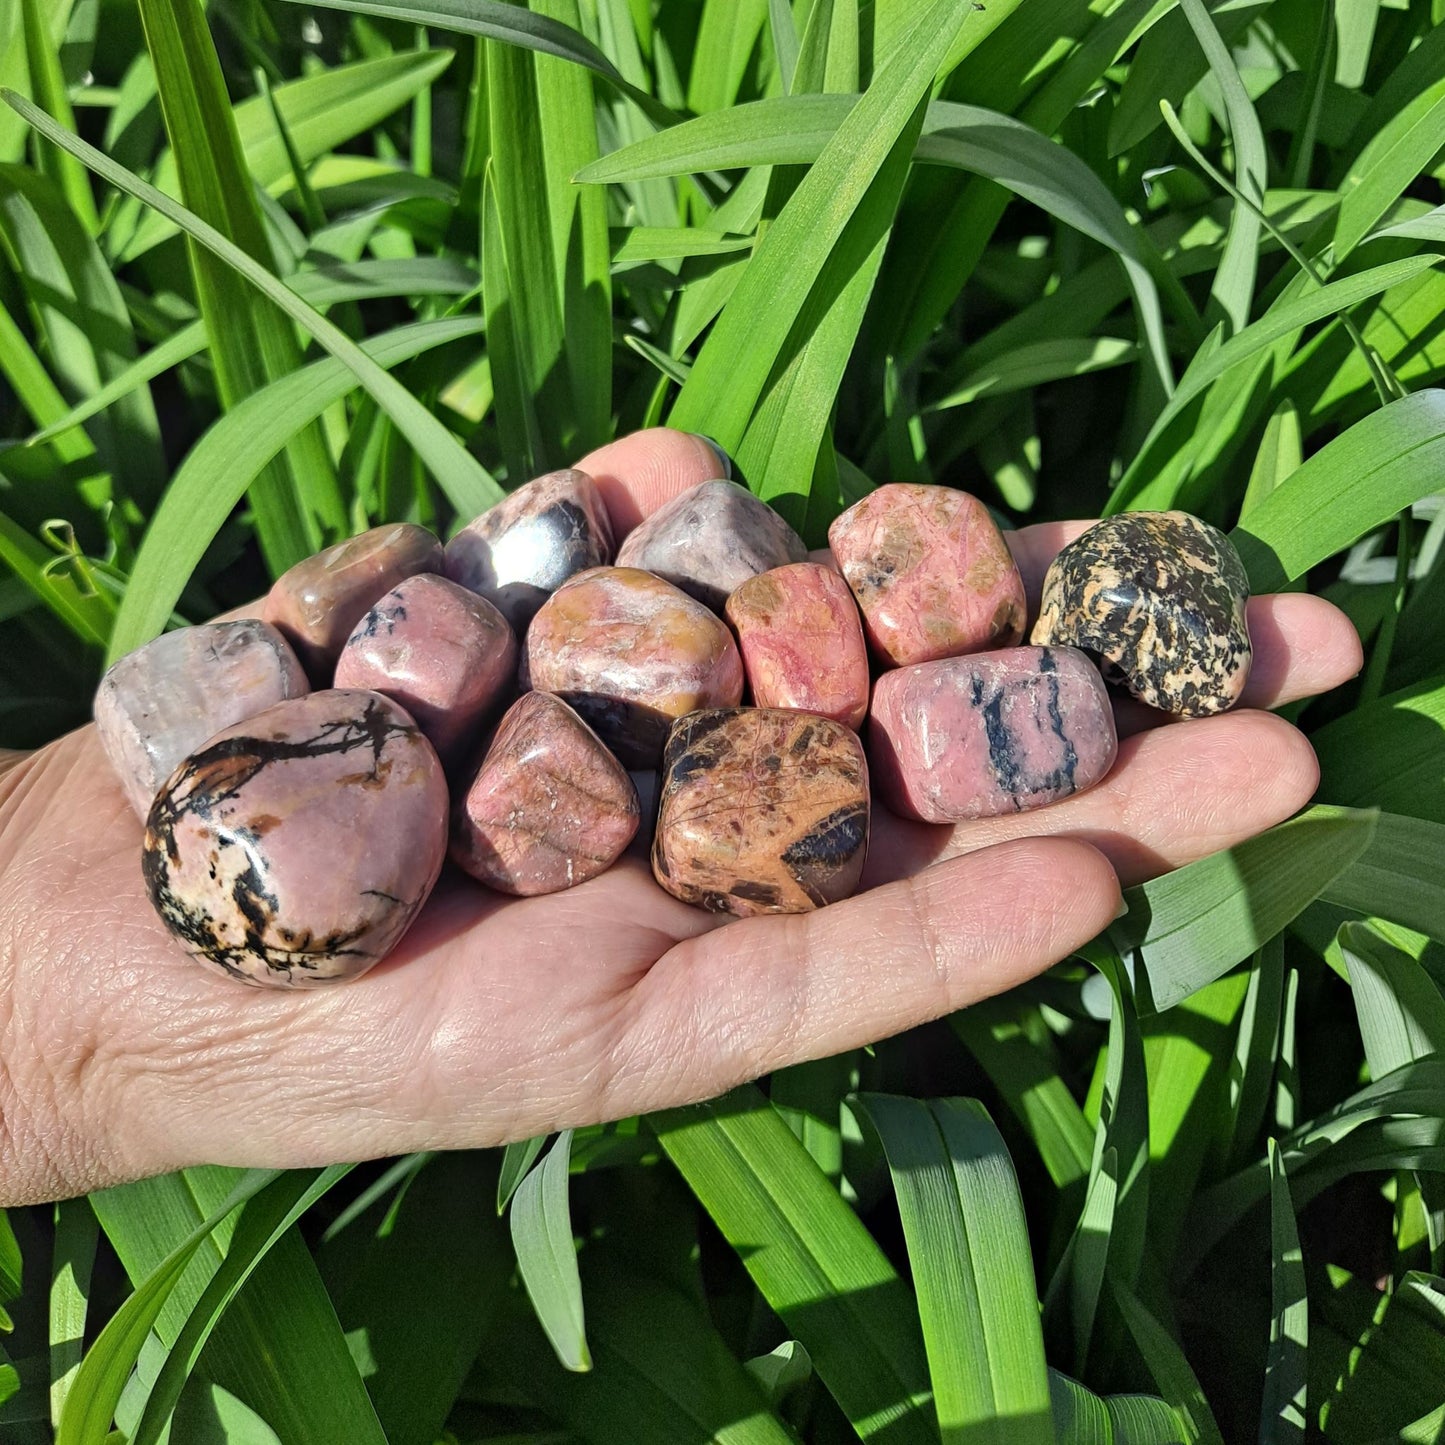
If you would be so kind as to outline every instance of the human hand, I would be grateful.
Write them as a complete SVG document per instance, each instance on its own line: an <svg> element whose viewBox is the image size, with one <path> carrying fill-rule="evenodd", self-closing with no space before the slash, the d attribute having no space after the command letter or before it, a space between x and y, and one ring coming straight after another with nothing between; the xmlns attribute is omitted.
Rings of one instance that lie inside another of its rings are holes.
<svg viewBox="0 0 1445 1445"><path fill-rule="evenodd" d="M251 991L219 981L185 956L154 915L140 878L140 830L89 726L0 769L0 1205L39 1202L198 1163L294 1167L418 1150L489 1145L706 1098L766 1071L879 1039L1015 986L1063 958L1107 926L1119 910L1119 888L1235 844L1295 813L1313 793L1318 775L1310 744L1290 725L1259 710L1334 687L1358 671L1361 647L1348 620L1327 602L1301 593L1251 599L1255 663L1242 708L1214 718L1145 728L1140 710L1120 709L1120 757L1108 779L1092 791L1040 811L945 828L902 821L876 805L865 892L813 914L731 921L687 907L660 890L636 853L576 890L533 899L504 898L448 871L410 932L389 958L353 986L302 992ZM716 473L716 460L701 440L661 429L620 440L578 463L601 484L619 536L668 498ZM1032 603L1052 555L1086 524L1060 522L1009 533Z"/></svg>

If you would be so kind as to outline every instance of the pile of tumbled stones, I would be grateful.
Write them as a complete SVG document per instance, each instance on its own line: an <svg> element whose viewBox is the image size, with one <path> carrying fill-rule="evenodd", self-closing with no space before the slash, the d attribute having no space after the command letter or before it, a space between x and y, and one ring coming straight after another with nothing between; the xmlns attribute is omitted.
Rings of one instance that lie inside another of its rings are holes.
<svg viewBox="0 0 1445 1445"><path fill-rule="evenodd" d="M1027 606L1020 571L986 506L942 485L883 485L843 513L828 532L834 567L810 561L803 542L778 514L733 481L707 480L654 513L618 547L593 479L571 469L534 479L465 527L446 545L413 524L382 526L295 565L276 582L258 619L173 630L120 660L104 677L95 706L101 741L146 827L142 869L153 905L182 945L214 970L251 983L306 987L356 976L388 954L423 906L447 858L490 889L521 897L556 892L598 876L627 851L646 816L657 883L684 902L739 915L811 910L855 891L868 849L872 784L895 814L939 824L1047 806L1100 782L1114 762L1118 739L1105 677L1149 706L1192 717L1221 711L1239 700L1250 662L1244 568L1223 534L1185 513L1136 513L1099 522L1061 552L1048 571L1031 646L1022 646Z"/></svg>

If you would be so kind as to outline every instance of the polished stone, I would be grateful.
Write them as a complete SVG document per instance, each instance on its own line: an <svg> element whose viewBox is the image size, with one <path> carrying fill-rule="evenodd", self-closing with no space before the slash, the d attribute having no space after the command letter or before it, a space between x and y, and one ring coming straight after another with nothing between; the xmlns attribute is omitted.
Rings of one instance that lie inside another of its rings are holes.
<svg viewBox="0 0 1445 1445"><path fill-rule="evenodd" d="M1099 657L1107 681L1120 684L1143 703L1175 715L1197 717L1220 713L1239 702L1249 675L1252 653L1245 612L1250 589L1244 568L1229 538L1213 526L1181 511L1125 513L1097 523L1060 552L1046 574L1033 642L1071 644Z"/></svg>
<svg viewBox="0 0 1445 1445"><path fill-rule="evenodd" d="M870 817L868 773L861 743L852 731L831 719L789 710L735 709L698 712L679 721L672 729L664 756L662 794L653 848L653 871L662 887L685 902L739 915L807 911L849 896L858 886L866 856Z"/></svg>
<svg viewBox="0 0 1445 1445"><path fill-rule="evenodd" d="M700 708L737 705L741 700L744 681L742 664L730 630L710 610L669 583L645 571L620 567L596 569L573 578L547 601L533 620L524 648L523 685L558 694L574 707L628 767L656 767L673 720Z"/></svg>
<svg viewBox="0 0 1445 1445"><path fill-rule="evenodd" d="M406 708L447 765L458 760L514 685L518 651L512 628L490 602L443 577L423 574L405 580L386 594L358 621L343 650L335 671L336 687L368 689L383 693Z"/></svg>
<svg viewBox="0 0 1445 1445"><path fill-rule="evenodd" d="M721 612L730 593L753 575L808 557L805 545L783 518L742 486L722 478L702 482L659 508L628 535L618 551L617 565L645 569L675 584L716 612Z"/></svg>
<svg viewBox="0 0 1445 1445"><path fill-rule="evenodd" d="M856 730L867 713L870 667L857 607L846 583L838 573L817 563L805 562L780 567L747 580L727 599L726 616L736 631L753 702L762 708L787 708L820 713Z"/></svg>
<svg viewBox="0 0 1445 1445"><path fill-rule="evenodd" d="M174 630L162 635L118 660L105 674L95 697L94 714L100 741L135 811L144 818L157 791L184 758L217 732L262 712L279 701L305 694L310 689L304 671L289 645L276 629L254 618Z"/></svg>
<svg viewBox="0 0 1445 1445"><path fill-rule="evenodd" d="M901 816L936 823L956 822L1043 807L1093 786L1107 774L1118 750L1115 724L1106 688L1091 661L1076 649L1026 646L909 666L883 674L875 686L870 714L869 756L878 797Z"/></svg>
<svg viewBox="0 0 1445 1445"><path fill-rule="evenodd" d="M446 547L447 576L496 605L520 637L545 599L565 581L580 571L611 562L614 548L613 530L601 493L590 476L573 468L549 473L528 482L460 530Z"/></svg>
<svg viewBox="0 0 1445 1445"><path fill-rule="evenodd" d="M442 572L443 552L439 540L427 530L409 523L380 526L326 549L288 569L273 586L264 603L262 616L286 635L316 686L330 686L336 661L353 627L377 599L410 575Z"/></svg>
<svg viewBox="0 0 1445 1445"><path fill-rule="evenodd" d="M1022 579L1000 531L982 502L966 493L934 484L887 484L876 489L837 517L828 531L832 551L861 608L869 641L878 657L886 666L901 666L1016 644L1022 637L1027 609Z"/></svg>
<svg viewBox="0 0 1445 1445"><path fill-rule="evenodd" d="M639 827L639 797L627 773L577 713L554 694L527 693L507 711L477 775L455 812L450 856L464 870L495 890L521 896L549 894L584 882L608 869L627 847Z"/></svg>
<svg viewBox="0 0 1445 1445"><path fill-rule="evenodd" d="M438 756L404 710L374 692L327 690L284 702L212 738L178 767L149 809L142 868L152 903L180 944L212 970L247 983L305 989L355 977L382 959L401 938L428 896L446 856L448 793Z"/></svg>

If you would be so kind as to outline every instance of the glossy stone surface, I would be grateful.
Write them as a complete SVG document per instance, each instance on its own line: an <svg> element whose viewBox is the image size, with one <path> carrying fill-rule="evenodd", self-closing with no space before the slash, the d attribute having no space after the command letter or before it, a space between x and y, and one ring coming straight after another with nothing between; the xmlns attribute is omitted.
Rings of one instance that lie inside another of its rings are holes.
<svg viewBox="0 0 1445 1445"><path fill-rule="evenodd" d="M890 484L881 486L841 514L828 530L832 552L862 611L868 639L880 661L889 666L903 666L978 651L1012 646L1022 639L1027 605L1022 580L1002 535L983 503L966 493L940 485Z"/></svg>
<svg viewBox="0 0 1445 1445"><path fill-rule="evenodd" d="M1099 657L1106 680L1120 684L1144 703L1176 715L1196 717L1219 713L1238 703L1247 681L1252 657L1246 618L1249 579L1231 541L1218 529L1184 512L1127 513L1099 522L1059 552L1046 575L1033 642L1071 644Z"/></svg>
<svg viewBox="0 0 1445 1445"><path fill-rule="evenodd" d="M742 664L730 630L711 611L679 589L643 570L616 567L594 569L571 580L544 604L529 629L524 652L523 685L558 694L578 712L628 767L655 768L673 720L701 708L734 706L741 701L744 678Z"/></svg>
<svg viewBox="0 0 1445 1445"><path fill-rule="evenodd" d="M477 775L455 813L450 855L461 868L496 890L522 897L551 893L579 884L605 871L625 850L639 827L639 797L627 773L575 711L553 694L534 692L522 696L506 713Z"/></svg>
<svg viewBox="0 0 1445 1445"><path fill-rule="evenodd" d="M807 911L849 896L858 886L866 856L870 815L868 771L861 743L852 731L831 719L788 710L740 709L701 711L679 721L670 732L664 759L661 803L653 847L653 873L663 888L687 903L740 915Z"/></svg>
<svg viewBox="0 0 1445 1445"><path fill-rule="evenodd" d="M135 811L144 818L157 791L181 761L213 735L288 698L300 696L310 690L304 671L289 645L276 629L258 620L246 619L180 629L164 634L121 658L105 673L95 698L94 715L101 744Z"/></svg>
<svg viewBox="0 0 1445 1445"><path fill-rule="evenodd" d="M263 605L263 619L277 627L293 646L315 685L329 686L339 653L359 618L384 594L410 575L441 572L444 558L440 541L426 529L408 523L379 526L320 552L288 569L274 584Z"/></svg>
<svg viewBox="0 0 1445 1445"><path fill-rule="evenodd" d="M1024 647L918 664L884 674L875 685L870 715L869 756L878 796L900 815L933 823L956 822L1043 807L1097 784L1108 772L1118 751L1115 724L1106 688L1088 657L1072 648Z"/></svg>
<svg viewBox="0 0 1445 1445"><path fill-rule="evenodd" d="M514 684L518 650L511 627L491 603L441 576L422 574L405 580L383 596L356 624L337 663L335 686L381 691L405 708L448 765L476 739L480 728Z"/></svg>
<svg viewBox="0 0 1445 1445"><path fill-rule="evenodd" d="M446 545L447 576L496 605L520 637L545 599L565 581L580 571L611 562L614 548L613 530L601 494L591 477L575 468L548 473L527 483L466 526Z"/></svg>
<svg viewBox="0 0 1445 1445"><path fill-rule="evenodd" d="M312 987L356 977L380 960L400 939L430 893L445 856L448 795L439 758L407 714L388 698L366 691L326 690L285 702L211 739L177 768L149 810L142 868L153 905L182 946L213 970L248 983L277 987Z"/></svg>
<svg viewBox="0 0 1445 1445"><path fill-rule="evenodd" d="M618 552L617 565L646 569L675 584L720 614L730 594L751 576L808 557L803 541L777 513L742 486L720 478L702 482L655 511L627 536Z"/></svg>
<svg viewBox="0 0 1445 1445"><path fill-rule="evenodd" d="M868 656L857 607L844 578L824 565L807 562L780 567L747 580L727 599L726 616L736 631L753 702L759 707L815 711L857 730L867 712L869 693Z"/></svg>

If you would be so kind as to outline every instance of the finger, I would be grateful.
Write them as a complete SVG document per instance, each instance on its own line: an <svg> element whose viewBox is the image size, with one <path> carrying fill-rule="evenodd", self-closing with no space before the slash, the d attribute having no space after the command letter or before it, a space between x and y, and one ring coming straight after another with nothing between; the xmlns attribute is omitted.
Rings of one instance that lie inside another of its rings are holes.
<svg viewBox="0 0 1445 1445"><path fill-rule="evenodd" d="M1105 781L1089 791L1047 808L947 827L903 822L881 814L870 851L865 887L917 872L938 858L965 853L1023 836L1071 837L1091 843L1107 857L1126 887L1235 845L1293 815L1308 802L1318 784L1318 765L1307 739L1288 723L1268 713L1245 711L1142 733L1121 742L1117 764Z"/></svg>
<svg viewBox="0 0 1445 1445"><path fill-rule="evenodd" d="M642 520L665 502L703 481L729 475L731 469L724 453L702 437L667 428L654 428L634 433L591 452L576 463L578 469L592 476L601 490L619 541Z"/></svg>
<svg viewBox="0 0 1445 1445"><path fill-rule="evenodd" d="M699 1101L770 1070L879 1040L1003 991L1039 973L1099 933L1119 913L1119 886L1103 857L1091 847L1056 839L1012 843L939 865L911 878L808 915L750 919L680 944L663 957L630 994L628 1015L608 1060L597 1111L606 1118Z"/></svg>

